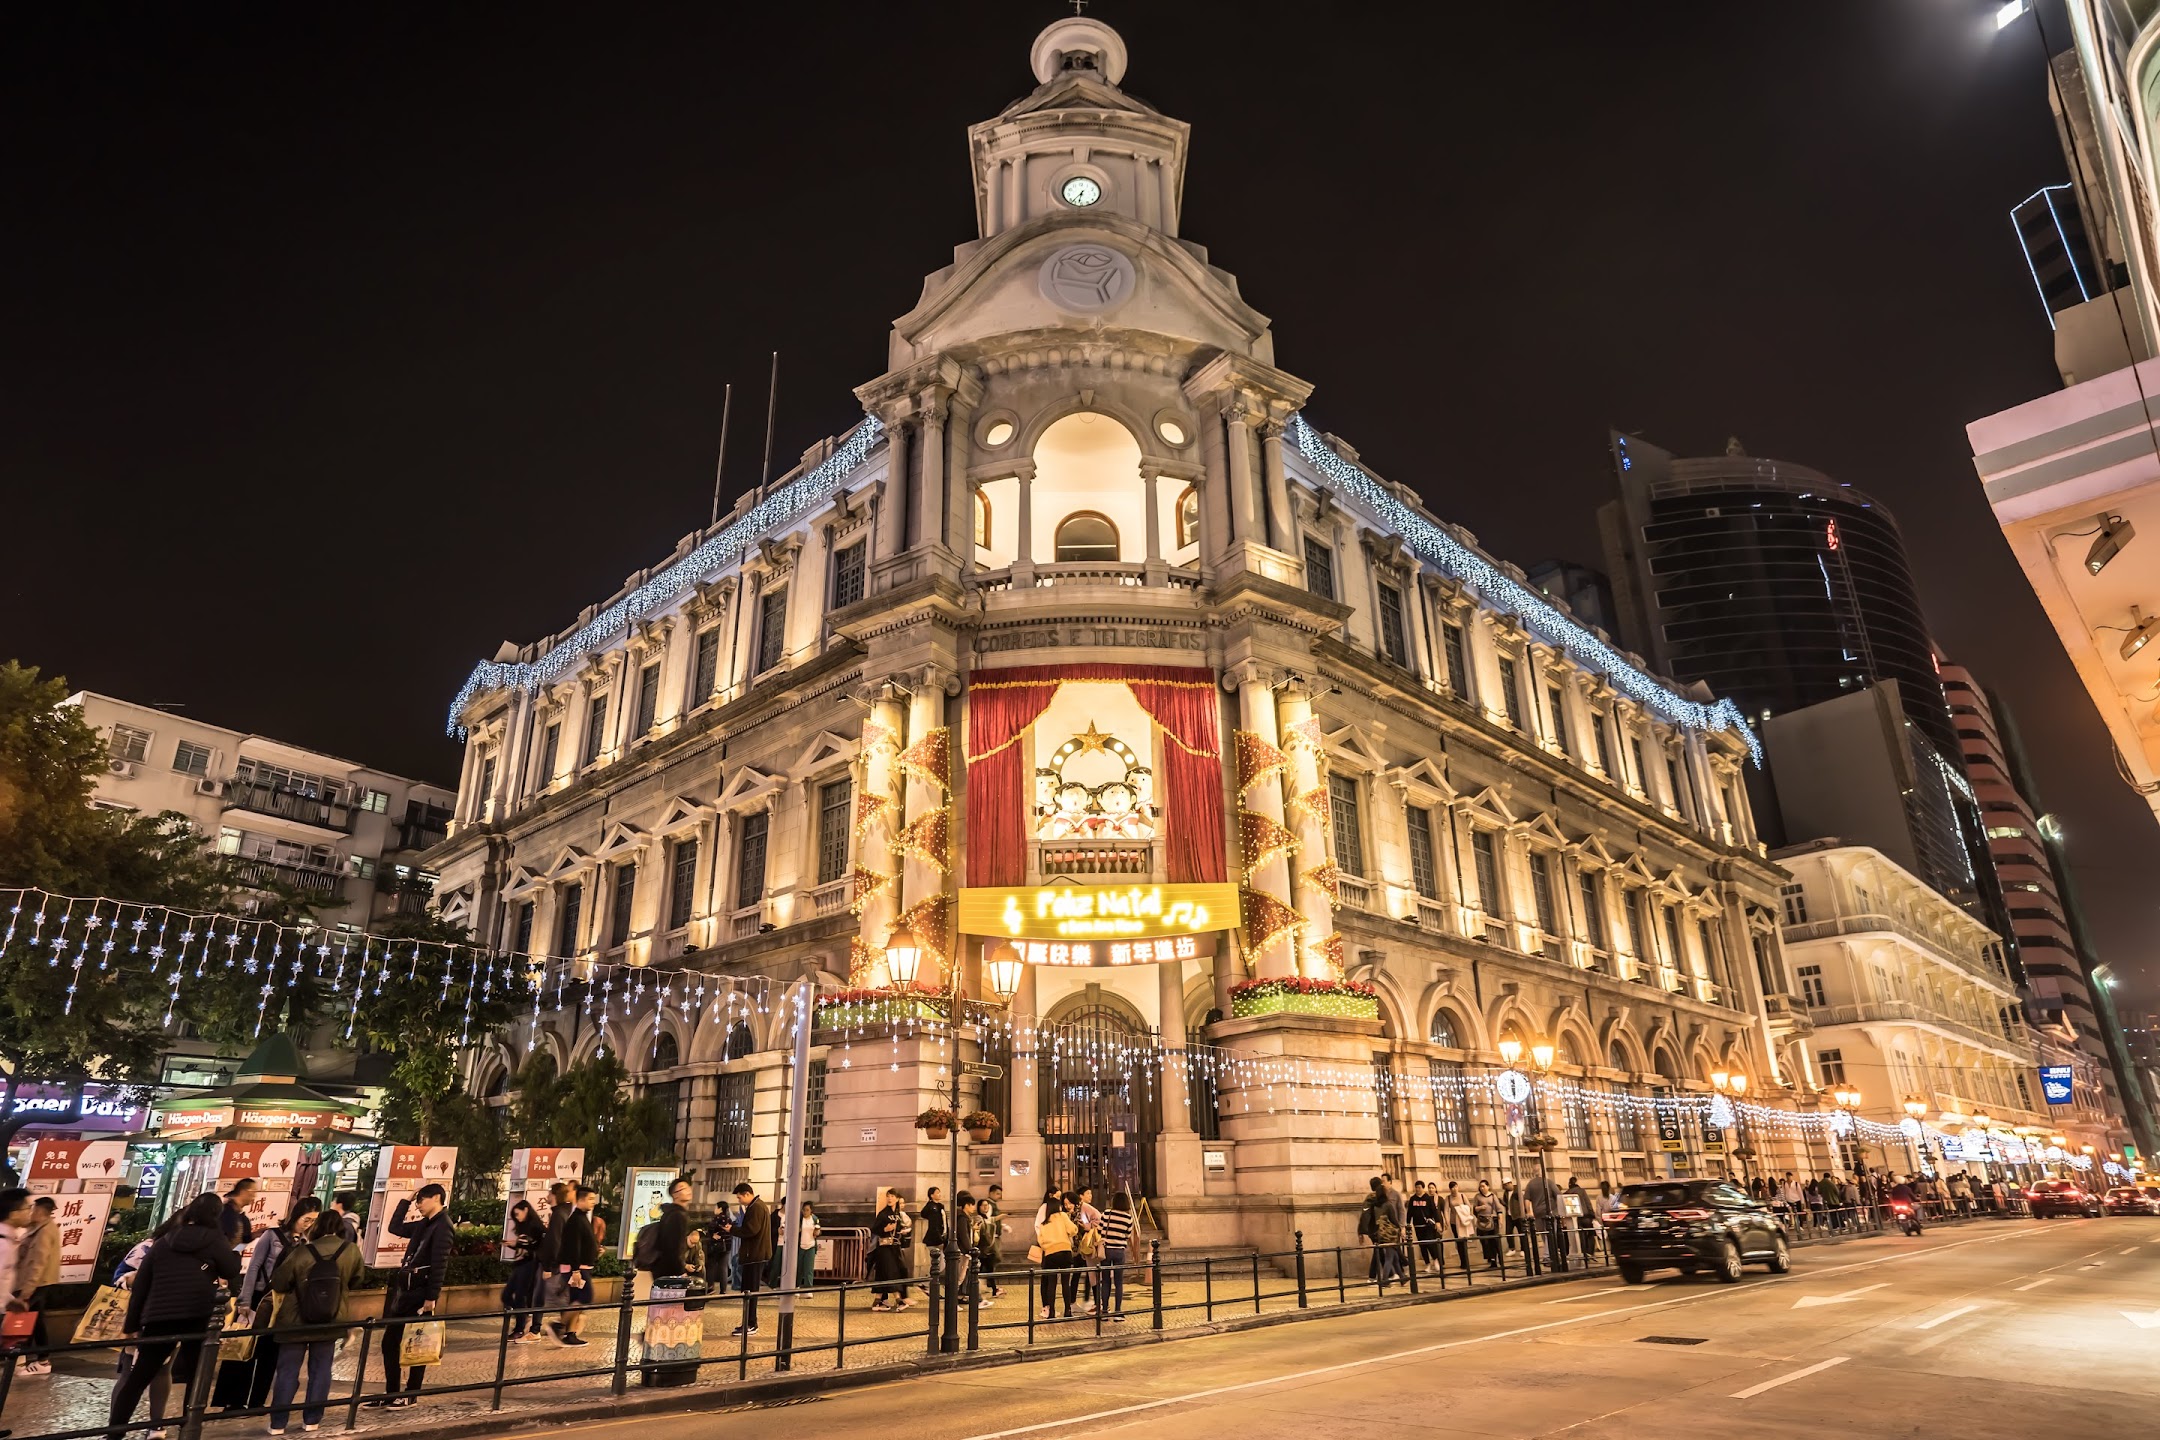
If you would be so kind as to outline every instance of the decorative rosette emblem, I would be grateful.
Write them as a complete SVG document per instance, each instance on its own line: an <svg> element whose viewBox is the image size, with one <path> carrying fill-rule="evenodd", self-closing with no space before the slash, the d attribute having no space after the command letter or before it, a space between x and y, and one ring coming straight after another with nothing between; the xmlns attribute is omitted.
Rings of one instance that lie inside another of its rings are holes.
<svg viewBox="0 0 2160 1440"><path fill-rule="evenodd" d="M1047 300L1061 309L1079 313L1097 313L1111 309L1130 297L1135 287L1135 272L1132 262L1119 251L1097 244L1067 246L1051 254L1041 269L1040 289Z"/></svg>

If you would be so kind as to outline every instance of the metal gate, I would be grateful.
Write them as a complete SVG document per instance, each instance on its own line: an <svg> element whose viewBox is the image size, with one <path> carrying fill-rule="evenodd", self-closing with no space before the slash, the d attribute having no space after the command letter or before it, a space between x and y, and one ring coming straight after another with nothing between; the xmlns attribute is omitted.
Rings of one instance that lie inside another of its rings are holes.
<svg viewBox="0 0 2160 1440"><path fill-rule="evenodd" d="M1038 1058L1038 1081L1049 1183L1071 1188L1093 1184L1099 1208L1113 1191L1125 1190L1137 1197L1154 1195L1155 1169L1154 1141L1160 1128L1160 1077L1155 1073L1148 1031L1137 1028L1112 1007L1093 1004L1058 1022Z"/></svg>

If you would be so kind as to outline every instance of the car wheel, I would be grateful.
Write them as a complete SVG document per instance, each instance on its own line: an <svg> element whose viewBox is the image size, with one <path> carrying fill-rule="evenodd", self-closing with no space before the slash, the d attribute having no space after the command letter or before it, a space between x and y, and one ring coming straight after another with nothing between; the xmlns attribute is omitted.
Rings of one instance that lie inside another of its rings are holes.
<svg viewBox="0 0 2160 1440"><path fill-rule="evenodd" d="M1789 1245L1783 1235L1773 1236L1773 1247L1767 1263L1768 1270L1774 1274L1785 1274L1791 1270L1791 1263Z"/></svg>
<svg viewBox="0 0 2160 1440"><path fill-rule="evenodd" d="M1728 1239L1723 1245L1716 1263L1715 1276L1720 1282L1729 1284L1738 1282L1743 1276L1742 1258L1738 1247Z"/></svg>
<svg viewBox="0 0 2160 1440"><path fill-rule="evenodd" d="M1620 1261L1616 1268L1624 1283L1628 1285L1637 1285L1643 1283L1646 1271L1640 1265L1627 1261Z"/></svg>

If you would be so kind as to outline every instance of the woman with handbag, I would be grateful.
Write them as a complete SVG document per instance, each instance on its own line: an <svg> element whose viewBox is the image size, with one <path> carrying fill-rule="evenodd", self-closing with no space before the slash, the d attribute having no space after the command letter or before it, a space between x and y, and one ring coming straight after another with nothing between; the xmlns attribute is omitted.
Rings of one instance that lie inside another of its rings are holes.
<svg viewBox="0 0 2160 1440"><path fill-rule="evenodd" d="M1454 1242L1459 1265L1466 1276L1470 1272L1469 1247L1472 1238L1478 1234L1474 1208L1455 1181L1449 1181L1445 1193L1437 1201L1445 1235ZM1444 1275L1445 1243L1441 1246L1442 1270Z"/></svg>
<svg viewBox="0 0 2160 1440"><path fill-rule="evenodd" d="M503 1239L504 1248L510 1252L510 1276L500 1295L505 1310L530 1310L539 1303L540 1253L545 1231L529 1202L520 1198L511 1207ZM539 1340L539 1314L533 1313L513 1316L509 1344L528 1344Z"/></svg>
<svg viewBox="0 0 2160 1440"><path fill-rule="evenodd" d="M1081 1230L1073 1215L1078 1205L1078 1195L1069 1192L1059 1197L1057 1208L1050 1209L1046 1200L1044 1219L1036 1226L1035 1243L1029 1258L1042 1267L1040 1290L1041 1305L1040 1319L1053 1319L1053 1301L1058 1279L1062 1276L1063 1318L1070 1320L1077 1289L1077 1246Z"/></svg>
<svg viewBox="0 0 2160 1440"><path fill-rule="evenodd" d="M1500 1260L1500 1242L1501 1208L1489 1181L1481 1179L1471 1203L1474 1224L1486 1269L1496 1268Z"/></svg>
<svg viewBox="0 0 2160 1440"><path fill-rule="evenodd" d="M110 1406L108 1440L120 1440L141 1397L170 1360L173 1379L180 1384L183 1406L201 1356L202 1340L166 1338L202 1335L227 1291L240 1282L241 1261L219 1227L224 1203L215 1193L199 1196L183 1211L179 1225L149 1249L132 1280L124 1338L134 1343L136 1357L126 1377L116 1385Z"/></svg>

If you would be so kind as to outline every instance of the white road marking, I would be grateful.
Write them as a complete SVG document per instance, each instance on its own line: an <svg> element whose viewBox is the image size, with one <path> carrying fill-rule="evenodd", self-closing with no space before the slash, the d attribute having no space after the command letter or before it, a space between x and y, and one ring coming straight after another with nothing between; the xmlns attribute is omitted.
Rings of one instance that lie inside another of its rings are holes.
<svg viewBox="0 0 2160 1440"><path fill-rule="evenodd" d="M1612 1294L1645 1287L1620 1286L1596 1290L1577 1295L1564 1296L1542 1302L1547 1305L1565 1303L1598 1296ZM1655 1284L1661 1282L1649 1282Z"/></svg>
<svg viewBox="0 0 2160 1440"><path fill-rule="evenodd" d="M2123 1249L2120 1254L2127 1256L2136 1254L2138 1247L2133 1246Z"/></svg>
<svg viewBox="0 0 2160 1440"><path fill-rule="evenodd" d="M1889 1282L1883 1282L1830 1296L1804 1296L1796 1300L1792 1308L1796 1309L1844 1303L1875 1290L1889 1287Z"/></svg>
<svg viewBox="0 0 2160 1440"><path fill-rule="evenodd" d="M2120 1312L2123 1316L2141 1329L2149 1329L2160 1327L2160 1310L2146 1313L2124 1311Z"/></svg>
<svg viewBox="0 0 2160 1440"><path fill-rule="evenodd" d="M2089 1270L2095 1268L2100 1268L2100 1262L2091 1262L2078 1267L2082 1270Z"/></svg>
<svg viewBox="0 0 2160 1440"><path fill-rule="evenodd" d="M1980 1305L1976 1303L1966 1305L1915 1327L1921 1330L1930 1330L1962 1315L1979 1309Z"/></svg>
<svg viewBox="0 0 2160 1440"><path fill-rule="evenodd" d="M1730 1398L1745 1400L1788 1383L1801 1379L1845 1362L1851 1357L1842 1356L1829 1359L1734 1393Z"/></svg>
<svg viewBox="0 0 2160 1440"><path fill-rule="evenodd" d="M1228 1385L972 1436L966 1440L999 1440L1090 1423L1244 1391L1415 1358L1444 1351L1617 1316L1690 1303L1710 1303L1751 1293L1755 1288L1792 1282L1798 1276L1767 1277L1751 1285L1723 1287L1707 1293L1690 1287L1690 1292L1667 1299L1599 1311L1452 1341L1443 1342L1313 1369ZM1895 1253L1825 1268L1816 1277L1892 1263L1932 1257L1977 1244L1991 1244L2049 1233L2040 1227L2005 1232L1922 1249ZM509 1440L524 1440L528 1437L512 1436Z"/></svg>
<svg viewBox="0 0 2160 1440"><path fill-rule="evenodd" d="M2046 1276L2032 1281L2026 1284L2014 1287L2017 1291L2026 1291L2051 1282L2058 1277Z"/></svg>

